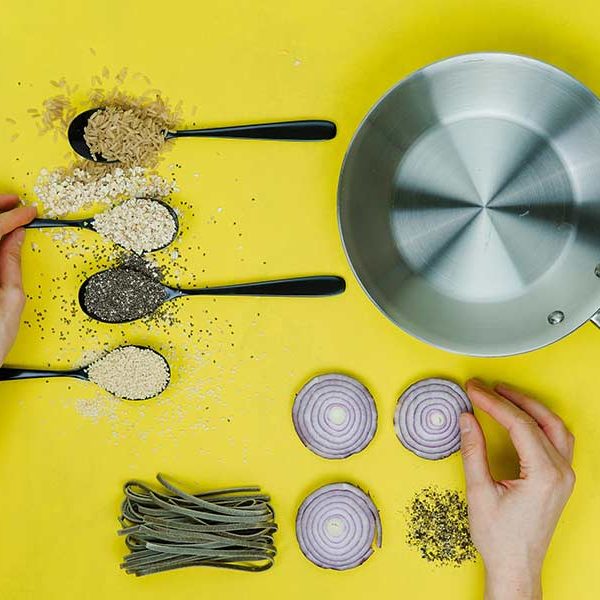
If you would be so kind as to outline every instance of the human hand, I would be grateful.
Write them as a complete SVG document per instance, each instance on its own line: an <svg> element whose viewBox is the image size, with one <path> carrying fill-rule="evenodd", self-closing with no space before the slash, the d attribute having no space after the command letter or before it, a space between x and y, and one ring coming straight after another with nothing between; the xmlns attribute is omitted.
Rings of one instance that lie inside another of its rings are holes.
<svg viewBox="0 0 600 600"><path fill-rule="evenodd" d="M552 536L562 511L573 489L575 477L571 464L573 456L574 438L560 418L543 405L522 393L503 384L491 389L477 380L467 382L467 392L473 404L487 413L507 429L520 458L520 479L506 481L494 481L489 470L484 434L475 416L464 412L460 419L463 459L472 539L482 557L486 570L486 600L537 600L542 597L541 584L542 564Z"/></svg>
<svg viewBox="0 0 600 600"><path fill-rule="evenodd" d="M37 216L35 207L20 205L18 197L14 195L0 195L0 364L2 364L16 337L25 300L22 286L21 267L21 249L25 232L21 227Z"/></svg>

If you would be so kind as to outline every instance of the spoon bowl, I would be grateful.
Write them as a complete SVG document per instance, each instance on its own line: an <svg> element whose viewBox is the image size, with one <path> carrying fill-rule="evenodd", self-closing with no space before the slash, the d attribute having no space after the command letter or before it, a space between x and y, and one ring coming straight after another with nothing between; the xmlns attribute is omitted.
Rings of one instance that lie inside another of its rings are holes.
<svg viewBox="0 0 600 600"><path fill-rule="evenodd" d="M113 163L119 161L109 161L101 155L93 155L85 140L84 133L90 117L100 108L94 108L85 111L77 115L70 123L67 132L67 136L70 144L74 151L84 159L104 163Z"/></svg>
<svg viewBox="0 0 600 600"><path fill-rule="evenodd" d="M36 379L65 378L73 378L85 381L91 382L88 371L90 364L77 369L63 370L41 369L34 369L10 367L0 367L0 381L6 381ZM166 388L170 382L171 378L171 371L169 363L160 353L153 349L145 346L131 344L113 349L111 353L121 348L134 347L144 350L148 350L159 356L164 362L168 373L166 385L151 397L134 399L111 394L124 400L135 401L147 400L155 397L161 394Z"/></svg>
<svg viewBox="0 0 600 600"><path fill-rule="evenodd" d="M164 130L165 140L183 137L200 137L223 138L253 139L289 141L318 141L334 139L338 130L334 122L323 120L298 120L282 122L253 124L247 125L172 131ZM74 151L84 159L102 163L114 163L119 161L113 160L108 160L100 154L92 153L84 137L86 127L92 115L103 108L97 107L85 111L77 115L69 125L67 133L69 142Z"/></svg>

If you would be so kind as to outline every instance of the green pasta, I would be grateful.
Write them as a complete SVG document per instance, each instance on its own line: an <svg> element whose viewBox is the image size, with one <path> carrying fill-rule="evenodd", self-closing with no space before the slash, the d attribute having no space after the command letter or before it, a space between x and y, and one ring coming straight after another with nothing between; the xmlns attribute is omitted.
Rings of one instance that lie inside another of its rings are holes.
<svg viewBox="0 0 600 600"><path fill-rule="evenodd" d="M156 490L141 482L133 480L126 482L119 520L122 526L119 535L124 535L129 552L120 566L128 573L139 576L192 566L206 566L256 572L267 570L273 565L276 552L273 537L277 529L269 496L260 493L259 487L240 487L190 494L178 488L158 474L157 479L164 489Z"/></svg>

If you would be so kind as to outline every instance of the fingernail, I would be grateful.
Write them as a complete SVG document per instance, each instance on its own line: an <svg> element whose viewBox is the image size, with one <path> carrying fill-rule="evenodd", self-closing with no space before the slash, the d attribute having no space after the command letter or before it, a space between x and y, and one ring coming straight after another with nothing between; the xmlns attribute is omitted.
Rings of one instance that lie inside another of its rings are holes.
<svg viewBox="0 0 600 600"><path fill-rule="evenodd" d="M476 378L472 378L468 380L468 384L478 388L483 388L486 386L485 385L480 379Z"/></svg>
<svg viewBox="0 0 600 600"><path fill-rule="evenodd" d="M469 418L467 413L462 413L459 418L459 422L460 428L462 434L466 434L470 432L471 430L471 423L470 418Z"/></svg>
<svg viewBox="0 0 600 600"><path fill-rule="evenodd" d="M23 242L25 237L25 232L24 228L20 228L16 230L15 230L14 234L13 234L16 241L21 246Z"/></svg>

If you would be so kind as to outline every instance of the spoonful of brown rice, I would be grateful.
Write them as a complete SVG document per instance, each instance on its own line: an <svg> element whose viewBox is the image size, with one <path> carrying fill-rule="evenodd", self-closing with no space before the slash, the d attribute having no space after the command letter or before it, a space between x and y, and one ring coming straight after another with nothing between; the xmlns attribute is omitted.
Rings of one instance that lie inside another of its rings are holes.
<svg viewBox="0 0 600 600"><path fill-rule="evenodd" d="M42 370L4 367L0 369L0 381L33 379L40 378L56 378L69 377L93 382L108 392L120 398L128 400L144 400L152 398L163 392L169 384L171 375L168 363L161 354L150 348L134 345L128 345L119 347L105 354L89 365L78 369L68 370Z"/></svg>
<svg viewBox="0 0 600 600"><path fill-rule="evenodd" d="M303 120L187 130L172 131L168 129L168 117L158 112L136 107L107 106L90 109L77 115L70 124L67 132L69 141L76 153L86 159L101 162L119 162L129 166L137 165L154 166L166 142L179 137L200 137L303 141L329 140L335 137L337 129L334 122L321 120Z"/></svg>

